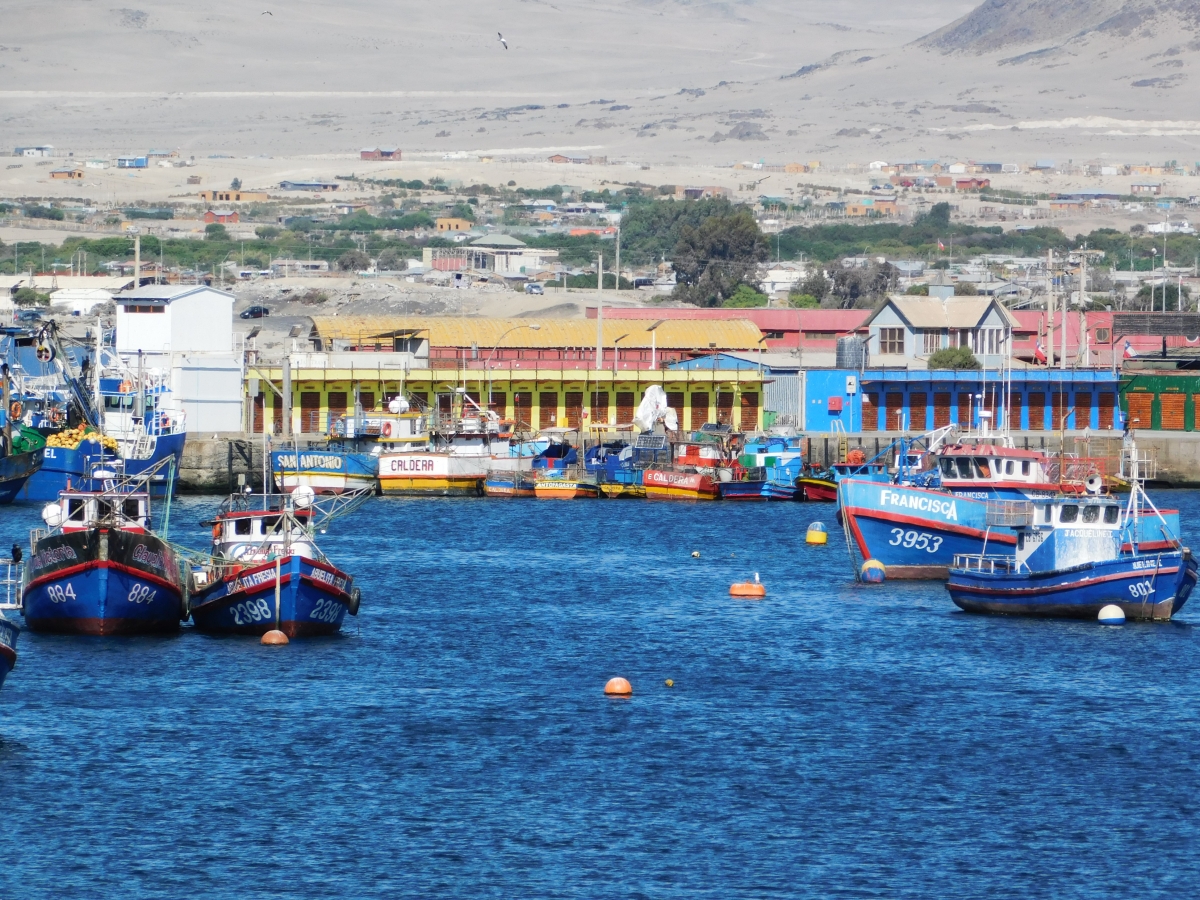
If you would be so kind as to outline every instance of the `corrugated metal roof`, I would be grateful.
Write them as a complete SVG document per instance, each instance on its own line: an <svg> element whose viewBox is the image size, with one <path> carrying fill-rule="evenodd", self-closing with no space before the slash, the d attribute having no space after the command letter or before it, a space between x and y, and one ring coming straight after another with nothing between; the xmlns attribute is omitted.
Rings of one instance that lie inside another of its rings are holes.
<svg viewBox="0 0 1200 900"><path fill-rule="evenodd" d="M988 297L972 297L962 296L945 299L894 296L888 299L864 324L869 324L887 305L891 304L912 327L931 329L962 328L977 328L993 303L1012 327L1018 322L1005 307Z"/></svg>
<svg viewBox="0 0 1200 900"><path fill-rule="evenodd" d="M420 332L435 347L489 347L532 348L595 347L597 335L597 322L589 319L517 319L375 316L314 316L312 338L353 340L364 343L401 333ZM658 327L655 343L659 349L691 350L749 350L757 347L763 333L752 322L740 320L669 320ZM622 348L651 348L652 336L641 323L606 319L603 324L603 343L610 348L617 337L626 336L619 342ZM535 322L541 326L536 330L527 327Z"/></svg>

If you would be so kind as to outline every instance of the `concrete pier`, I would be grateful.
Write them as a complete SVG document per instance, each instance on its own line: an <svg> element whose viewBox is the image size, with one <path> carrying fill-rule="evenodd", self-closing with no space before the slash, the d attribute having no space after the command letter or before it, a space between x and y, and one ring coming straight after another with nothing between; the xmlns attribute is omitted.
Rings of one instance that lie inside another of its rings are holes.
<svg viewBox="0 0 1200 900"><path fill-rule="evenodd" d="M225 494L237 491L239 484L239 475L244 476L244 482L257 492L262 490L263 474L263 442L261 434L220 433L204 435L188 435L178 475L178 491L185 493L210 493Z"/></svg>

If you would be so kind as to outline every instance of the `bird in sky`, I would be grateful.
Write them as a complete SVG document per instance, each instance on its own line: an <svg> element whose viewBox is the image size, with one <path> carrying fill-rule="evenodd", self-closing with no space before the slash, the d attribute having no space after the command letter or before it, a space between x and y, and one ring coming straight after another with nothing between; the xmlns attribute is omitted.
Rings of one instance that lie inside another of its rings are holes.
<svg viewBox="0 0 1200 900"><path fill-rule="evenodd" d="M261 14L264 15L269 15L273 17L273 13L270 11L265 11Z"/></svg>
<svg viewBox="0 0 1200 900"><path fill-rule="evenodd" d="M498 41L503 45L505 50L509 49L507 43L502 34L498 32Z"/></svg>

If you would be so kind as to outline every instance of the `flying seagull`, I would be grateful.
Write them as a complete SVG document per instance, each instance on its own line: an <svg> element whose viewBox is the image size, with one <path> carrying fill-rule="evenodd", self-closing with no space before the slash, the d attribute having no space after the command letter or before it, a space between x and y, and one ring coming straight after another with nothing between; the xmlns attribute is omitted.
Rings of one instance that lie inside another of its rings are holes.
<svg viewBox="0 0 1200 900"><path fill-rule="evenodd" d="M273 17L273 13L270 11L265 11L261 14L264 15L269 15Z"/></svg>
<svg viewBox="0 0 1200 900"><path fill-rule="evenodd" d="M498 38L499 42L503 45L506 50L509 48L506 41L503 37L502 33L498 32Z"/></svg>

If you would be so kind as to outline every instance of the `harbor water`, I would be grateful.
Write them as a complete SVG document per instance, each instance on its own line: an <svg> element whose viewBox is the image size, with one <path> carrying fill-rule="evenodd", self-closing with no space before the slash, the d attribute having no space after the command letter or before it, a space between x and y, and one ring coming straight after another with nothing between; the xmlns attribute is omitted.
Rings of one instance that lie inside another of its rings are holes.
<svg viewBox="0 0 1200 900"><path fill-rule="evenodd" d="M978 616L957 611L940 582L856 585L831 504L738 504L377 498L321 536L322 549L363 589L362 610L338 636L267 648L252 638L207 638L186 625L176 637L112 639L21 634L19 663L0 693L0 768L5 806L0 835L1 898L764 898L1182 897L1200 885L1197 765L1200 760L1200 610L1195 599L1172 624L1102 627L1095 623ZM192 498L173 505L172 539L205 548L217 498ZM1185 544L1200 545L1200 492L1157 492L1155 499L1182 510ZM1 539L26 545L38 507L0 509ZM727 589L758 574L768 591L764 600L733 599ZM613 675L630 679L631 699L606 698L602 688ZM819 518L830 530L826 546L805 545L805 528Z"/></svg>

